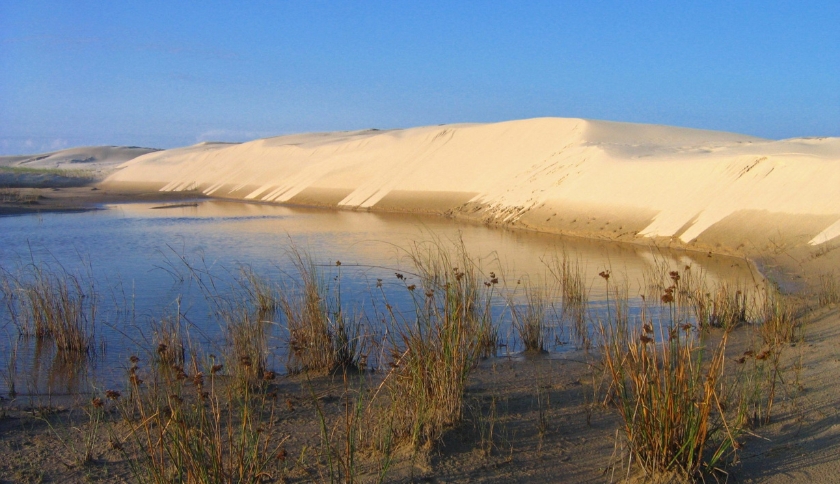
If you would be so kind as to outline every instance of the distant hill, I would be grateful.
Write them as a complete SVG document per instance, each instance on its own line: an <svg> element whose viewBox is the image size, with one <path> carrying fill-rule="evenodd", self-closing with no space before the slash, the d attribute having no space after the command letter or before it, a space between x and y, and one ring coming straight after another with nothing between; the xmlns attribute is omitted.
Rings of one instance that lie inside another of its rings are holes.
<svg viewBox="0 0 840 484"><path fill-rule="evenodd" d="M32 155L0 156L0 187L58 187L81 186L102 180L114 171L118 165L142 155L159 151L155 149L136 147L95 146L73 148L52 152Z"/></svg>

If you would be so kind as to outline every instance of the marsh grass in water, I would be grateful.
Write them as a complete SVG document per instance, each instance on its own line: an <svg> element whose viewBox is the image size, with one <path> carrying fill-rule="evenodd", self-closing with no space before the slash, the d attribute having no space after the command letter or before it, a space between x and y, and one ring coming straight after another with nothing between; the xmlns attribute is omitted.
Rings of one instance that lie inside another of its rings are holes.
<svg viewBox="0 0 840 484"><path fill-rule="evenodd" d="M336 266L339 270L333 292L309 254L293 247L289 254L297 273L296 284L290 283L282 289L279 304L288 333L288 357L287 370L292 373L307 372L333 373L339 370L364 368L366 364L368 336L360 319L349 315L341 303L341 286L340 261Z"/></svg>
<svg viewBox="0 0 840 484"><path fill-rule="evenodd" d="M30 264L15 273L3 271L2 288L4 298L10 319L21 335L51 342L54 346L59 357L67 361L83 359L95 351L95 340L97 320L97 295L92 276L73 274L61 268L52 271L49 267Z"/></svg>

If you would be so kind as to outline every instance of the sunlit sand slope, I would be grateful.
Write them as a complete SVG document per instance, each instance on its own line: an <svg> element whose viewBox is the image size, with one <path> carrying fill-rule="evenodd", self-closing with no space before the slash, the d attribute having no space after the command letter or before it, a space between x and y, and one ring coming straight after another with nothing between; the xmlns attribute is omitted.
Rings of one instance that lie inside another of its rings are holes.
<svg viewBox="0 0 840 484"><path fill-rule="evenodd" d="M699 247L777 249L788 244L821 244L840 235L840 138L808 138L774 141L736 134L661 126L573 119L542 118L489 124L459 124L385 131L374 130L282 136L238 144L203 143L195 146L146 154L124 164L105 182L153 186L165 191L198 189L209 195L267 202L283 202L362 209L436 212L504 225L621 240L661 238Z"/></svg>

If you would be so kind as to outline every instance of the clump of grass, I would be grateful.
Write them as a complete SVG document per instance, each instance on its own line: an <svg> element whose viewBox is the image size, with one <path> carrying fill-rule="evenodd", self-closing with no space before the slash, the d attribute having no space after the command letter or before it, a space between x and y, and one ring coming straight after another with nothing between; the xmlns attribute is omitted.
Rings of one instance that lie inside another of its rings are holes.
<svg viewBox="0 0 840 484"><path fill-rule="evenodd" d="M573 260L564 252L561 257L555 256L548 265L549 271L559 286L561 298L563 319L570 323L576 343L583 348L588 348L591 343L587 319L587 311L589 299L588 289L585 283L584 273L578 260Z"/></svg>
<svg viewBox="0 0 840 484"><path fill-rule="evenodd" d="M226 341L226 362L228 366L229 372L240 385L247 386L261 385L264 380L264 376L271 373L268 364L269 351L267 341L267 327L268 322L250 313L246 310L242 309L237 311L225 312L221 314Z"/></svg>
<svg viewBox="0 0 840 484"><path fill-rule="evenodd" d="M819 275L818 288L817 293L819 306L823 307L840 303L840 287L834 274L832 273L824 273Z"/></svg>
<svg viewBox="0 0 840 484"><path fill-rule="evenodd" d="M5 173L21 175L31 174L32 175L56 175L64 177L73 178L88 179L92 180L96 178L96 174L93 170L75 169L43 168L34 168L15 166L0 166L0 173Z"/></svg>
<svg viewBox="0 0 840 484"><path fill-rule="evenodd" d="M19 189L13 188L0 188L0 202L5 203L32 204L38 200L38 194L25 193Z"/></svg>
<svg viewBox="0 0 840 484"><path fill-rule="evenodd" d="M726 453L736 446L734 430L728 426L719 400L723 383L724 355L728 332L724 333L717 348L709 352L691 324L675 322L676 309L673 298L668 292L662 298L670 319L660 326L656 335L653 321L644 315L640 331L627 333L624 328L610 321L602 327L604 363L609 373L615 400L624 423L623 428L631 453L645 472L652 475L674 473L689 477L697 476L702 470L712 470ZM704 361L707 353L711 353L708 361Z"/></svg>
<svg viewBox="0 0 840 484"><path fill-rule="evenodd" d="M6 383L7 393L8 397L13 399L17 396L16 383L18 375L17 368L17 358L19 338L15 340L14 344L9 343L9 350L8 359L6 363L6 370L4 377Z"/></svg>
<svg viewBox="0 0 840 484"><path fill-rule="evenodd" d="M747 298L745 292L740 289L733 290L728 283L720 283L713 292L704 292L701 288L695 292L692 299L694 303L696 318L702 327L732 328L747 321Z"/></svg>
<svg viewBox="0 0 840 484"><path fill-rule="evenodd" d="M800 320L797 316L798 310L793 297L782 294L774 284L768 284L763 303L759 328L759 332L765 344L770 347L775 347L779 345L795 341L801 325Z"/></svg>
<svg viewBox="0 0 840 484"><path fill-rule="evenodd" d="M90 353L94 348L97 305L97 295L90 277L86 279L63 270L53 272L40 266L31 265L16 276L6 273L3 284L3 290L12 320L21 335L34 337L40 340L49 340L53 342L59 356L66 360L77 359Z"/></svg>
<svg viewBox="0 0 840 484"><path fill-rule="evenodd" d="M154 334L154 342L156 345L156 357L157 361L161 367L166 368L178 367L183 368L185 361L185 345L182 328L180 310L175 318L163 318L159 322L153 321L152 326Z"/></svg>
<svg viewBox="0 0 840 484"><path fill-rule="evenodd" d="M361 323L347 315L341 305L340 292L340 284L336 289L335 296L331 295L317 267L309 255L293 248L291 254L292 261L297 270L300 283L296 290L292 288L283 291L280 301L280 305L289 334L289 348L287 370L293 373L308 371L331 373L341 369L363 367L366 360L366 339ZM340 271L336 279L340 282ZM340 262L336 266L340 269Z"/></svg>
<svg viewBox="0 0 840 484"><path fill-rule="evenodd" d="M523 344L524 352L529 353L545 353L545 340L548 299L544 289L525 284L524 304L517 304L512 300L508 302L511 310L512 324Z"/></svg>
<svg viewBox="0 0 840 484"><path fill-rule="evenodd" d="M190 371L175 374L155 372L143 374L133 357L129 375L129 393L124 399L119 391L109 390L107 396L129 430L120 438L116 429L112 429L112 447L126 458L137 481L153 483L185 482L192 483L247 482L255 483L270 478L284 440L279 434L276 423L274 394L264 388L255 390L248 386L225 384L221 375L222 365L215 365L212 360L204 367L193 360Z"/></svg>
<svg viewBox="0 0 840 484"><path fill-rule="evenodd" d="M493 273L489 282L479 284L477 266L469 257L462 242L455 245L454 250L449 249L438 241L425 244L417 244L409 254L421 284L420 288L406 282L401 273L398 278L403 280L415 304L414 320L403 320L390 308L391 369L384 382L391 400L390 413L391 426L396 442L408 442L416 446L431 446L441 438L444 430L461 419L464 388L469 374L482 354L484 328L491 323L488 315L483 313L484 303L498 280Z"/></svg>
<svg viewBox="0 0 840 484"><path fill-rule="evenodd" d="M246 266L241 268L241 280L250 300L252 304L260 315L269 316L278 308L280 304L276 289L264 278L257 274L251 267Z"/></svg>

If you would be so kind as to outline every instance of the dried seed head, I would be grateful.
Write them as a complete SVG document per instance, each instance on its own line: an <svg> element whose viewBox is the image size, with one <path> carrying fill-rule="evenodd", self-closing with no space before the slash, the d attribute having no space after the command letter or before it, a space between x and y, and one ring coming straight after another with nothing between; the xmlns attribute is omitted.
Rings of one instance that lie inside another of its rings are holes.
<svg viewBox="0 0 840 484"><path fill-rule="evenodd" d="M223 366L222 364L216 364L211 367L211 374L215 374L222 370Z"/></svg>
<svg viewBox="0 0 840 484"><path fill-rule="evenodd" d="M339 260L336 261L336 266L341 266L341 261Z"/></svg>
<svg viewBox="0 0 840 484"><path fill-rule="evenodd" d="M275 379L276 375L274 371L265 371L263 375L263 379L266 381L270 381Z"/></svg>
<svg viewBox="0 0 840 484"><path fill-rule="evenodd" d="M94 397L91 401L92 406L96 408L101 408L104 406L104 402L98 397Z"/></svg>
<svg viewBox="0 0 840 484"><path fill-rule="evenodd" d="M413 284L408 286L407 285L407 289L410 291L414 291L416 289L416 285Z"/></svg>
<svg viewBox="0 0 840 484"><path fill-rule="evenodd" d="M608 281L610 277L611 271L607 270L599 272L599 276L603 278L607 281Z"/></svg>
<svg viewBox="0 0 840 484"><path fill-rule="evenodd" d="M129 361L133 364L135 364L139 362L139 358L137 356L133 355L131 357L130 355Z"/></svg>
<svg viewBox="0 0 840 484"><path fill-rule="evenodd" d="M122 394L118 391L112 390L107 390L106 393L106 397L109 399L114 400L118 400Z"/></svg>
<svg viewBox="0 0 840 484"><path fill-rule="evenodd" d="M653 339L645 335L641 335L640 337L640 341L644 344L652 343Z"/></svg>

